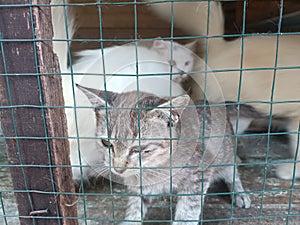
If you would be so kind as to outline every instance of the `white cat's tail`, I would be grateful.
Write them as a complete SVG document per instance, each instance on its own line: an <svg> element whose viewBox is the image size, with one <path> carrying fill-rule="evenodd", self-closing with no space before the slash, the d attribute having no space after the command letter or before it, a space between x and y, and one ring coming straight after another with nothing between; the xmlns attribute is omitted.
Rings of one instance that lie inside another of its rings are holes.
<svg viewBox="0 0 300 225"><path fill-rule="evenodd" d="M220 2L210 1L203 1L201 2L181 2L153 3L149 4L150 9L159 16L164 19L170 21L174 18L175 26L180 28L191 35L224 35L224 17L221 4ZM148 2L153 2L153 0L144 0ZM209 20L209 26L207 25Z"/></svg>
<svg viewBox="0 0 300 225"><path fill-rule="evenodd" d="M53 30L54 34L53 39L58 41L53 41L53 48L54 52L57 56L59 61L61 72L68 72L68 59L70 43L69 39L72 39L74 34L76 30L75 23L75 17L74 10L72 10L72 7L68 7L69 0L51 0L51 4L52 8L51 7L52 18Z"/></svg>
<svg viewBox="0 0 300 225"><path fill-rule="evenodd" d="M70 42L73 37L76 30L75 21L75 13L72 7L68 6L69 0L51 0L51 10L52 16L53 34L54 32L53 41L53 52L57 55L60 67L61 73L63 73L62 78L63 93L64 97L65 105L71 106L74 105L73 91L72 78L73 76L69 75L70 71L68 67L68 60L70 49ZM66 110L68 120L69 115L68 114L70 110Z"/></svg>
<svg viewBox="0 0 300 225"><path fill-rule="evenodd" d="M96 128L95 125L96 123L94 117L93 111L89 109L79 108L76 109L76 118L74 110L75 106L86 106L88 101L83 98L81 93L77 92L74 86L75 80L73 75L68 67L68 59L70 48L70 42L76 30L75 21L75 14L71 7L66 5L71 1L69 0L51 0L52 11L51 9L54 36L53 39L53 49L58 58L61 72L65 74L62 75L62 82L64 101L66 106L65 111L67 120L68 130L70 149L70 158L72 167L73 179L76 180L81 181L82 177L87 180L89 169L85 167L81 169L80 166L89 164L90 155L94 157L95 146L96 146L94 141L89 139L76 139L79 137L93 137ZM85 158L89 159L85 160Z"/></svg>

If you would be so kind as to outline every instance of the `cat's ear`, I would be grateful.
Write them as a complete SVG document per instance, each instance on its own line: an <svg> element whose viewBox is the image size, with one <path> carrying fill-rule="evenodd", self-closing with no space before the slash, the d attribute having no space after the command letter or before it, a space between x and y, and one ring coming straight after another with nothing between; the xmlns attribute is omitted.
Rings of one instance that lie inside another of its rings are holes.
<svg viewBox="0 0 300 225"><path fill-rule="evenodd" d="M184 45L185 47L193 52L196 52L198 44L198 41L196 40L193 41Z"/></svg>
<svg viewBox="0 0 300 225"><path fill-rule="evenodd" d="M87 97L92 105L96 107L105 107L106 105L105 96L103 91L98 90L90 88L84 87L78 84L76 84L77 88L83 92ZM107 105L109 108L110 104L109 101L108 101ZM108 91L107 94L109 94ZM108 98L109 100L109 97Z"/></svg>
<svg viewBox="0 0 300 225"><path fill-rule="evenodd" d="M163 50L168 48L166 47L168 47L166 42L162 40L154 40L153 43L152 48L158 50Z"/></svg>
<svg viewBox="0 0 300 225"><path fill-rule="evenodd" d="M162 119L167 122L168 125L173 126L177 124L182 114L185 109L189 104L191 99L190 99L189 95L182 95L172 99L172 101L171 101L166 102L160 105L156 108L152 110L151 111L157 115L158 115L159 118ZM172 106L171 107L171 102L172 102Z"/></svg>

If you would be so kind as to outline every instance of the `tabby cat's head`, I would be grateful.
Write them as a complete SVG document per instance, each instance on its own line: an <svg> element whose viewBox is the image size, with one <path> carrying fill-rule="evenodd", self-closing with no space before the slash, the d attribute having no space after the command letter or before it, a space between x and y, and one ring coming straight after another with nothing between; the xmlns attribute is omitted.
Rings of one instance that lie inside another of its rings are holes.
<svg viewBox="0 0 300 225"><path fill-rule="evenodd" d="M140 168L147 169L170 165L170 151L176 152L176 147L182 131L181 126L182 121L181 117L185 107L189 104L190 100L188 94L172 98L172 108L170 109L171 102L167 100L145 93L130 92L120 94L109 92L100 91L83 87L78 85L78 88L85 93L89 100L95 108L95 112L97 120L97 128L96 135L100 150L105 153L105 165L111 168L111 172L116 175L123 177L136 176L140 173Z"/></svg>

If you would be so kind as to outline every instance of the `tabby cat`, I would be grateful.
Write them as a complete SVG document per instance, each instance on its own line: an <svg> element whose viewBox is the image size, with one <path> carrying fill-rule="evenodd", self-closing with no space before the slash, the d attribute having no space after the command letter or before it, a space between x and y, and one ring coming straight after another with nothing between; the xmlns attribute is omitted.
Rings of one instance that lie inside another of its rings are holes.
<svg viewBox="0 0 300 225"><path fill-rule="evenodd" d="M78 85L79 89L86 95L95 109L97 124L96 134L99 147L98 151L104 153L105 157L104 162L94 162L96 173L124 183L127 187L129 196L125 220L122 224L141 224L154 195L160 194L177 195L177 200L175 216L173 224L180 225L187 224L191 225L198 224L202 206L206 192L211 183L218 179L224 179L230 190L235 192L235 203L238 207L249 208L251 203L249 196L245 193L234 162L234 153L235 143L232 137L224 137L224 135L232 135L233 131L222 107L216 107L206 108L202 106L193 107L189 95L176 96L171 100L162 98L146 93L136 91L119 94L111 92L105 92L83 87Z"/></svg>

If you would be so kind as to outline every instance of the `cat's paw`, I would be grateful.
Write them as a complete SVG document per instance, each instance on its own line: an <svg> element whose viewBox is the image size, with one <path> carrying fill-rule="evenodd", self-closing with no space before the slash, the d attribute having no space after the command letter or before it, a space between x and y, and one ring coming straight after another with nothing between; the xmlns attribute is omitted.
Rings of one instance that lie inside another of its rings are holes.
<svg viewBox="0 0 300 225"><path fill-rule="evenodd" d="M276 173L277 177L282 178L280 179L291 180L293 179L294 168L294 164L292 163L288 164L284 164L277 166ZM297 164L296 170L295 173L295 179L300 179L300 164Z"/></svg>
<svg viewBox="0 0 300 225"><path fill-rule="evenodd" d="M251 200L248 194L239 194L235 196L235 203L237 207L242 208L250 208L251 204Z"/></svg>

